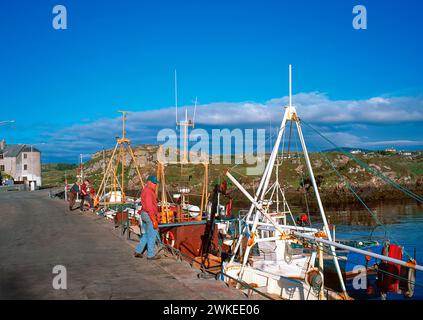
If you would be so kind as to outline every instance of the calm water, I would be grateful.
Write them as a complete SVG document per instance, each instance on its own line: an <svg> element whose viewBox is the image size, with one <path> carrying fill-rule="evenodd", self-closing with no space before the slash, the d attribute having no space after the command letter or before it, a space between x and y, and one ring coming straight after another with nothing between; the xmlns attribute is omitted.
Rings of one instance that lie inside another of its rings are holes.
<svg viewBox="0 0 423 320"><path fill-rule="evenodd" d="M418 264L423 265L423 205L412 202L402 202L404 203L386 204L374 204L369 206L385 226L385 228L377 225L375 221L367 210L355 209L340 211L327 210L326 214L329 218L331 224L336 225L336 234L337 238L361 239L367 239L370 237L383 243L384 239L388 239L404 247L405 251L412 257L416 251L416 259ZM415 293L413 299L423 300L423 272L417 271ZM388 299L402 299L401 295L389 295ZM317 223L319 217L313 217Z"/></svg>

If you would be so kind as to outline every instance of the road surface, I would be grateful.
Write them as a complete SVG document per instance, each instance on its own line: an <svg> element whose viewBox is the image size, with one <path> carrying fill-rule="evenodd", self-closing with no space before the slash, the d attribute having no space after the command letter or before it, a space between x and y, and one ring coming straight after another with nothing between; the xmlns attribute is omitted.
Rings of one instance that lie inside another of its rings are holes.
<svg viewBox="0 0 423 320"><path fill-rule="evenodd" d="M227 287L222 282L211 279L197 279L198 270L192 268L186 263L177 262L172 257L155 261L134 258L132 254L137 241L129 241L122 237L113 224L94 214L85 213L81 214L79 210L70 212L62 199L49 199L47 190L31 192L0 192L0 299L177 299L245 299L241 292ZM67 275L67 290L58 290L53 288L53 279L58 275L53 273L53 268L58 265L65 266Z"/></svg>

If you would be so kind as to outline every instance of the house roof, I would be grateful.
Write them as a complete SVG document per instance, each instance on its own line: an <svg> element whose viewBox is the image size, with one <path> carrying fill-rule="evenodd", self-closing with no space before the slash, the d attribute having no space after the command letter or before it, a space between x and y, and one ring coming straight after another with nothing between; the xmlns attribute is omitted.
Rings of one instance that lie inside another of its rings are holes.
<svg viewBox="0 0 423 320"><path fill-rule="evenodd" d="M36 148L32 146L32 147L29 145L24 145L24 148L20 151L23 152L39 152L40 154L40 151Z"/></svg>
<svg viewBox="0 0 423 320"><path fill-rule="evenodd" d="M16 157L22 152L31 152L31 146L30 146L23 144L7 144L4 149L0 150L0 153L3 153L4 157ZM40 152L39 150L33 147L32 150L34 152Z"/></svg>

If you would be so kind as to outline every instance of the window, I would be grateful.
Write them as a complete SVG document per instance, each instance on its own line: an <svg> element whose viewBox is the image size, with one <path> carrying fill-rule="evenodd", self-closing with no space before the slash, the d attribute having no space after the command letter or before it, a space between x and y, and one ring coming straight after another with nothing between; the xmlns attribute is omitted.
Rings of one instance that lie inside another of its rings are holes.
<svg viewBox="0 0 423 320"><path fill-rule="evenodd" d="M4 158L3 153L0 153L0 160Z"/></svg>
<svg viewBox="0 0 423 320"><path fill-rule="evenodd" d="M24 167L24 171L28 170L27 169L27 165L25 163Z"/></svg>
<svg viewBox="0 0 423 320"><path fill-rule="evenodd" d="M5 166L4 165L0 165L0 172L5 171Z"/></svg>
<svg viewBox="0 0 423 320"><path fill-rule="evenodd" d="M24 153L24 159L27 159L27 155L28 154Z"/></svg>

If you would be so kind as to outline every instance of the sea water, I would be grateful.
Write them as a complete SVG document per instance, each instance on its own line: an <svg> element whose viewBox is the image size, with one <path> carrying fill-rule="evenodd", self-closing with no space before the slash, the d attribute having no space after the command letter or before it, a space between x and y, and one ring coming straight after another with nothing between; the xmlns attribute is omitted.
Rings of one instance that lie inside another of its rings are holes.
<svg viewBox="0 0 423 320"><path fill-rule="evenodd" d="M416 255L417 264L423 265L423 205L416 202L406 201L408 202L384 203L376 203L368 205L374 214L383 224L383 226L379 226L368 210L356 208L339 211L333 210L327 210L326 214L328 217L330 224L336 226L335 238L342 239L366 240L370 238L377 240L382 244L385 239L390 239L390 242L398 244L404 247L403 261L407 257ZM423 300L423 272L417 271L416 278L415 292L412 299ZM388 294L388 300L406 299L402 295L396 294ZM316 216L314 220L319 220Z"/></svg>

